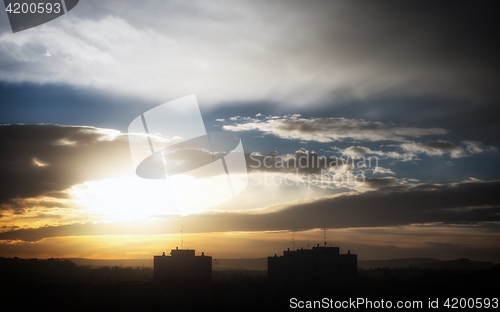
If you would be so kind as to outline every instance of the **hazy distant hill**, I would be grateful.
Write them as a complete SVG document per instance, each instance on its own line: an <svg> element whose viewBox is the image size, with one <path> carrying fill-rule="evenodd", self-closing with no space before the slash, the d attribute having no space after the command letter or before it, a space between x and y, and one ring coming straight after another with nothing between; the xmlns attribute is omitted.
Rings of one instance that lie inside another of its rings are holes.
<svg viewBox="0 0 500 312"><path fill-rule="evenodd" d="M67 259L79 266L104 267L102 266L113 267L117 266L120 267L154 267L153 259L121 259L111 260L95 259L73 258L71 259ZM267 271L267 258L252 258L250 259L213 259L213 269L224 270L242 269L243 270L260 270ZM214 262L217 261L217 264Z"/></svg>
<svg viewBox="0 0 500 312"><path fill-rule="evenodd" d="M499 267L500 265L489 262L473 261L466 259L460 259L449 261L441 261L437 259L429 258L406 258L404 259L371 260L358 261L358 268L366 269L375 268L407 268L411 267L425 269L429 268L442 269L468 269L473 270L486 269L494 267ZM267 270L267 258L256 258L252 259L217 259L217 268L220 270L234 269L255 270ZM214 262L213 268L215 271L216 267Z"/></svg>
<svg viewBox="0 0 500 312"><path fill-rule="evenodd" d="M413 266L421 269L448 269L465 270L463 269L472 270L478 270L487 269L499 266L496 264L489 262L473 261L467 258L463 258L455 260L447 261L441 261L429 263L423 263Z"/></svg>
<svg viewBox="0 0 500 312"><path fill-rule="evenodd" d="M406 268L411 267L423 269L468 269L472 270L481 269L486 269L500 266L491 262L472 261L468 259L460 259L449 261L442 261L430 258L407 258L405 259L369 260L358 261L358 268L364 269L377 268ZM251 258L249 259L213 259L212 270L254 270L267 271L267 258ZM125 268L126 267L154 267L153 258L149 259L122 259L110 260L92 259L74 258L69 260L80 266L103 267L103 266L112 267L116 266Z"/></svg>
<svg viewBox="0 0 500 312"><path fill-rule="evenodd" d="M251 259L217 259L217 266L214 262L212 267L214 271L217 268L219 270L235 269L252 270L260 270L267 271L267 258L253 258Z"/></svg>
<svg viewBox="0 0 500 312"><path fill-rule="evenodd" d="M445 261L429 258L409 258L407 259L372 260L358 261L358 268L366 269L375 268L405 268L412 267L422 269L453 269L462 270L466 269L471 270L476 270L487 269L500 266L496 264L489 262L473 261L469 259L465 258L455 260Z"/></svg>
<svg viewBox="0 0 500 312"><path fill-rule="evenodd" d="M113 260L95 259L75 258L71 258L67 260L73 261L76 265L80 266L103 267L103 266L112 267L118 266L119 267L134 267L132 268L141 267L153 267L153 258L149 259L119 259Z"/></svg>
<svg viewBox="0 0 500 312"><path fill-rule="evenodd" d="M368 269L373 268L405 268L410 266L414 266L422 264L440 262L440 260L429 258L406 258L404 259L399 259L377 260L370 260L358 261L358 268Z"/></svg>

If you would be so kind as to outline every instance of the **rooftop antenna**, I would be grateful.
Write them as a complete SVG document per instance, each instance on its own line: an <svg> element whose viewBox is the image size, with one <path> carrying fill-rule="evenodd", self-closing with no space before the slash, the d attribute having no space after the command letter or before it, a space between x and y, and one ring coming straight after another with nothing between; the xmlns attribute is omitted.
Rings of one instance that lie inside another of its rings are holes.
<svg viewBox="0 0 500 312"><path fill-rule="evenodd" d="M292 234L292 250L295 250L295 245L294 234Z"/></svg>
<svg viewBox="0 0 500 312"><path fill-rule="evenodd" d="M326 240L326 234L327 228L325 227L323 228L324 234L324 243L325 247L327 243Z"/></svg>
<svg viewBox="0 0 500 312"><path fill-rule="evenodd" d="M307 245L308 250L309 248L309 240L308 238Z"/></svg>

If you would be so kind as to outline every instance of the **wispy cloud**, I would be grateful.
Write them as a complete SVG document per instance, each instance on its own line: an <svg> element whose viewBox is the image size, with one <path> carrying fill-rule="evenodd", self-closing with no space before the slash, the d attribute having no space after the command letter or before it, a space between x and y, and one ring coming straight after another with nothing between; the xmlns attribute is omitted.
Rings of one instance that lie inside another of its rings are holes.
<svg viewBox="0 0 500 312"><path fill-rule="evenodd" d="M464 157L466 154L463 148L451 142L447 141L431 141L424 143L416 143L414 142L401 144L401 148L406 151L417 154L420 153L426 154L430 156L442 156L448 154L452 158L457 158Z"/></svg>
<svg viewBox="0 0 500 312"><path fill-rule="evenodd" d="M373 174L389 174L394 175L395 173L391 170L387 168L379 167L377 167L373 170Z"/></svg>
<svg viewBox="0 0 500 312"><path fill-rule="evenodd" d="M452 142L441 140L437 141L431 141L423 143L409 142L411 143L404 143L400 145L401 149L411 154L425 154L429 156L439 156L448 155L452 158L459 158L469 156L473 154L481 154L479 153L498 151L495 147L483 145L480 141L463 141L464 148Z"/></svg>
<svg viewBox="0 0 500 312"><path fill-rule="evenodd" d="M229 131L249 131L256 130L282 138L287 139L310 141L314 141L322 143L347 140L378 141L393 141L402 142L408 140L408 138L419 138L423 136L442 135L449 133L446 129L438 128L425 128L398 126L393 124L356 119L336 118L302 118L295 115L291 116L273 116L261 119L238 123L231 125L224 125L223 129Z"/></svg>
<svg viewBox="0 0 500 312"><path fill-rule="evenodd" d="M486 152L491 151L498 151L498 149L492 146L486 146L482 143L478 141L463 141L462 143L464 144L466 149L470 154L474 154Z"/></svg>
<svg viewBox="0 0 500 312"><path fill-rule="evenodd" d="M397 151L391 151L373 150L367 147L361 146L352 146L344 149L340 149L335 147L331 149L336 150L345 155L352 157L358 157L368 155L375 155L381 158L390 158L408 160L412 158L412 155L408 155L407 153L401 153Z"/></svg>

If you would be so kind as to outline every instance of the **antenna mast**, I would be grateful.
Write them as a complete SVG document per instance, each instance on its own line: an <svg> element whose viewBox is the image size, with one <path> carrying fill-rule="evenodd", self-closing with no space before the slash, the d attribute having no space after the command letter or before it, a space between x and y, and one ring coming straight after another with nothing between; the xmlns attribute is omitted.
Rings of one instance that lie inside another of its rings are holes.
<svg viewBox="0 0 500 312"><path fill-rule="evenodd" d="M181 249L183 249L183 225L181 228L181 232L180 230L181 234Z"/></svg>

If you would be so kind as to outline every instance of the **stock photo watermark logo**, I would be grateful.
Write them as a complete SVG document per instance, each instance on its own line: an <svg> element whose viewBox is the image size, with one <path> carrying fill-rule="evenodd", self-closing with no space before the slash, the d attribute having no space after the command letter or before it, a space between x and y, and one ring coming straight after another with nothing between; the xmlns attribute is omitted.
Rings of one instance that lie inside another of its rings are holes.
<svg viewBox="0 0 500 312"><path fill-rule="evenodd" d="M74 8L78 4L79 0L54 0L34 1L4 0L5 10L7 13L8 17L13 33L19 32L27 29L41 25L57 18L65 14Z"/></svg>
<svg viewBox="0 0 500 312"><path fill-rule="evenodd" d="M361 156L356 158L332 156L328 157L322 156L306 151L290 155L262 155L258 153L252 153L249 155L250 185L255 186L261 185L268 186L276 186L283 185L290 186L314 187L340 188L344 187L348 188L360 186L366 182L365 170L376 170L378 167L378 157L374 156L367 157Z"/></svg>
<svg viewBox="0 0 500 312"><path fill-rule="evenodd" d="M179 214L183 216L208 210L229 200L243 191L249 182L245 157L241 139L236 134L223 132L207 133L202 118L195 95L190 95L155 107L143 113L131 122L128 129L130 150L137 176L146 179L156 180L163 184L164 196L169 199L166 208L166 213L173 214Z"/></svg>

